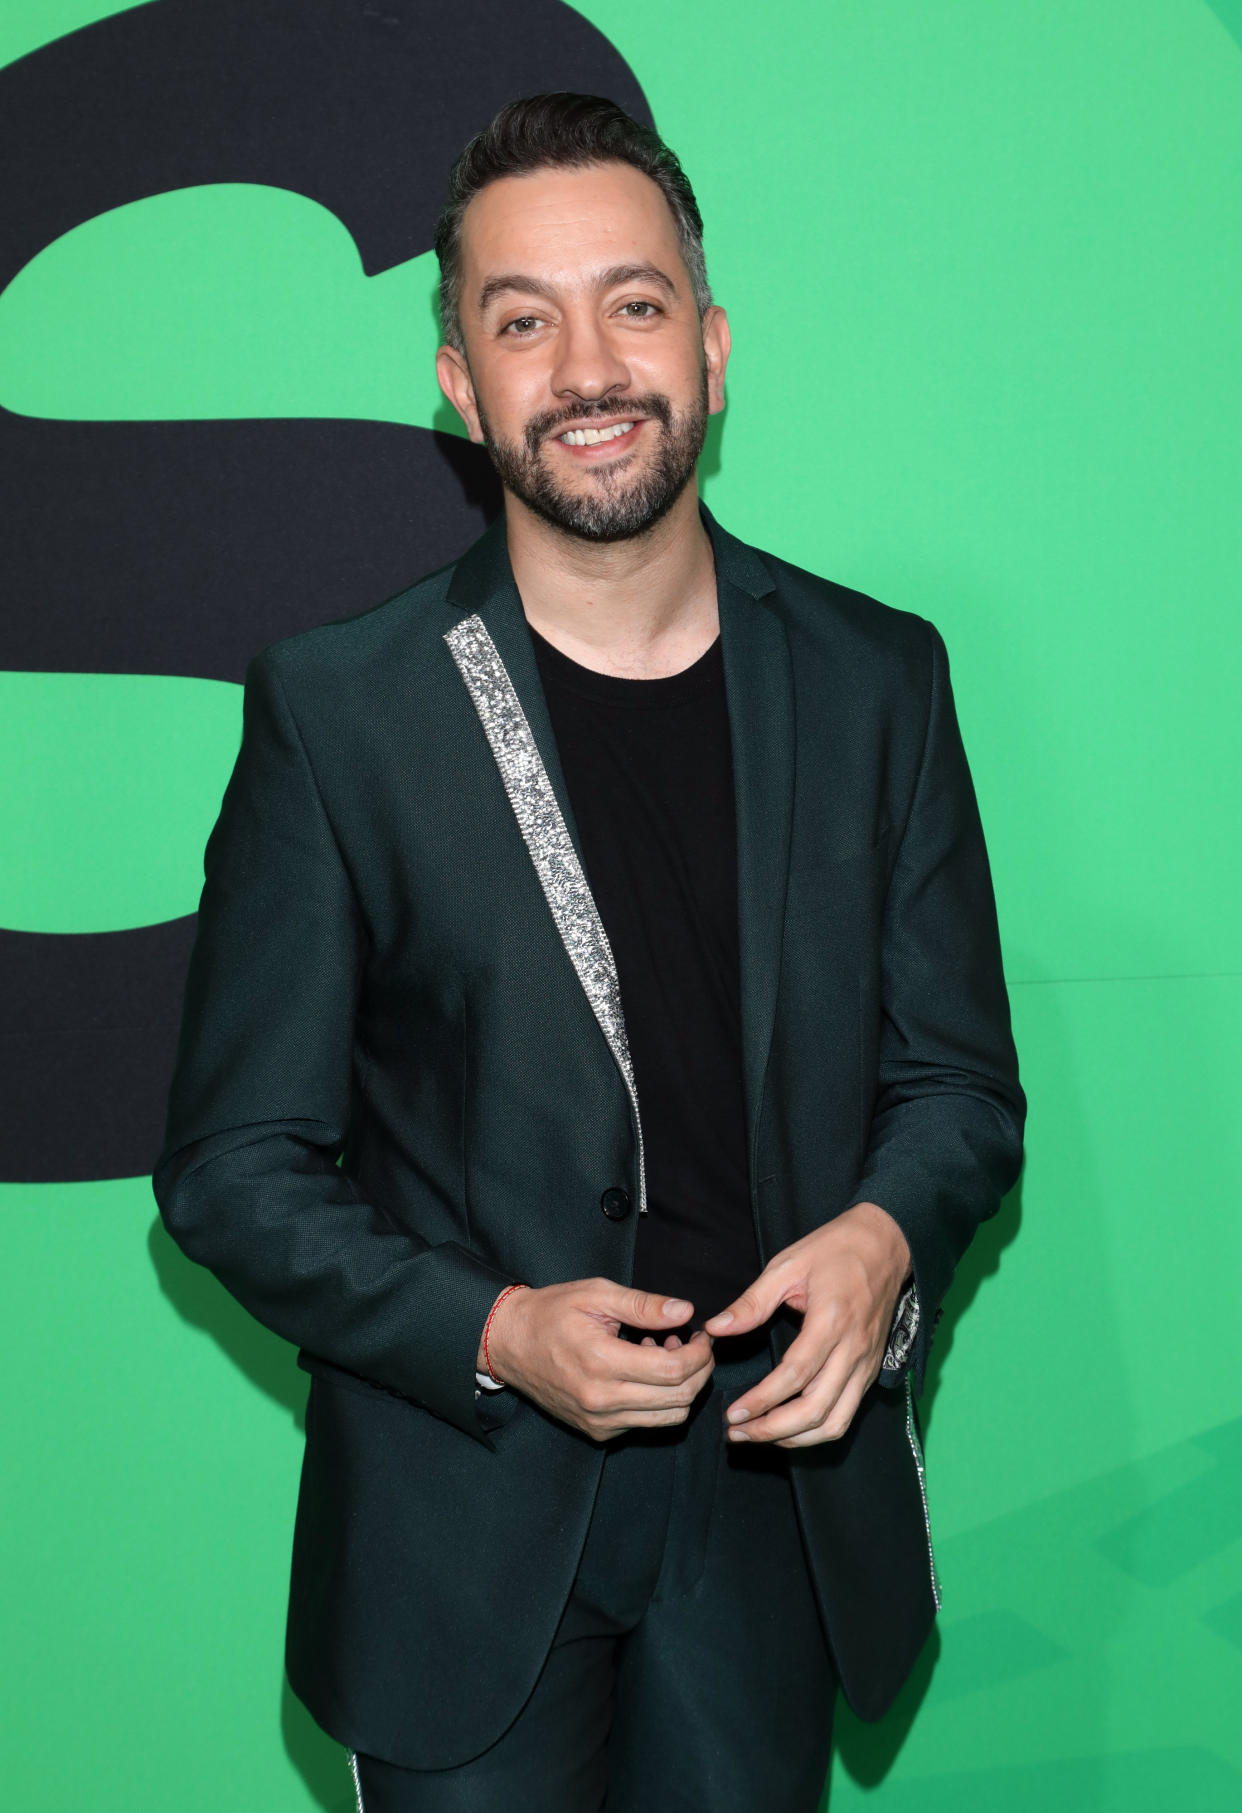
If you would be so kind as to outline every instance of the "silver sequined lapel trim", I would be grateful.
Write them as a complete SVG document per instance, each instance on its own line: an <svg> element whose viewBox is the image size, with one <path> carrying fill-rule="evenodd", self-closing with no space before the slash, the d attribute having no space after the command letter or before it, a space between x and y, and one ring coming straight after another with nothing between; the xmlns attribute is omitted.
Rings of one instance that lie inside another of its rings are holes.
<svg viewBox="0 0 1242 1813"><path fill-rule="evenodd" d="M621 1006L618 976L609 941L522 705L493 640L480 617L472 613L443 637L469 690L557 929L623 1078L632 1105L637 1142L640 1213L647 1213L643 1142L632 1063Z"/></svg>

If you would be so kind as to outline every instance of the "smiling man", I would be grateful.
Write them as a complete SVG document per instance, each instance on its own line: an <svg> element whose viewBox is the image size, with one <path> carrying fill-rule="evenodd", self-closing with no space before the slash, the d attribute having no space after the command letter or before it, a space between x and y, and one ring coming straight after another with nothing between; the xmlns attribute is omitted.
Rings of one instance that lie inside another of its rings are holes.
<svg viewBox="0 0 1242 1813"><path fill-rule="evenodd" d="M268 1326L297 1344L310 1384L286 1657L292 1687L348 1756L365 1813L504 1808L510 1813L813 1813L824 1787L837 1686L865 1719L882 1715L907 1675L939 1604L916 1406L939 1304L973 1232L1017 1179L1024 1121L988 864L940 636L930 624L745 546L700 506L695 474L709 416L722 410L730 332L708 289L698 208L678 161L656 135L601 98L550 94L512 103L460 156L440 225L443 389L504 481L504 518L453 566L366 613L269 646L247 670L243 745L212 837L156 1193L169 1230Z"/></svg>

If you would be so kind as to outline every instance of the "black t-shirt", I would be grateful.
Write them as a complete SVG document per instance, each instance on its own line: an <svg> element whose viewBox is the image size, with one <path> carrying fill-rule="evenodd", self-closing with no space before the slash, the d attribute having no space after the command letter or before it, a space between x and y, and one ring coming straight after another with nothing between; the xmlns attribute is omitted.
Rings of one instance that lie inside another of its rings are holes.
<svg viewBox="0 0 1242 1813"><path fill-rule="evenodd" d="M638 680L598 673L572 660L532 629L531 635L590 883L616 962L644 1137L648 1208L637 1229L634 1283L640 1288L685 1297L694 1304L694 1317L678 1331L684 1335L731 1301L760 1270L749 1194L741 1054L735 821L731 753L720 637L691 666L672 676Z"/></svg>

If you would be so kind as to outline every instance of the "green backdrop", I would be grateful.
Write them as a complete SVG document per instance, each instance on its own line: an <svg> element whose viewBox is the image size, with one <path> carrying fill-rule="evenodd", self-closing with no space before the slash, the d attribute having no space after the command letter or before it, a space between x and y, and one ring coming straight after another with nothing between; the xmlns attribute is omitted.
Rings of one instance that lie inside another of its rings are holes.
<svg viewBox="0 0 1242 1813"><path fill-rule="evenodd" d="M1235 1812L1242 1803L1242 1317L1238 1313L1242 979L1238 795L1242 753L1237 451L1242 408L1242 0L684 0L659 10L594 0L580 8L625 55L698 188L713 282L735 332L727 416L705 464L707 500L734 533L933 620L944 633L990 845L1030 1124L1025 1178L956 1281L928 1397L928 1486L946 1607L909 1692L882 1727L840 1717L833 1811L919 1806L927 1813ZM341 1755L282 1686L284 1603L306 1381L292 1359L170 1245L143 1178L3 1189L5 1585L3 1804L124 1813L298 1813L353 1805ZM73 230L34 259L0 297L0 403L21 413L78 419L323 415L447 426L431 369L430 257L367 280L343 227L315 202L257 185L219 185L141 201ZM107 931L194 911L204 844L237 743L240 687L185 678L0 674L3 848L0 924L40 931ZM10 0L0 18L0 64L117 8L88 0Z"/></svg>

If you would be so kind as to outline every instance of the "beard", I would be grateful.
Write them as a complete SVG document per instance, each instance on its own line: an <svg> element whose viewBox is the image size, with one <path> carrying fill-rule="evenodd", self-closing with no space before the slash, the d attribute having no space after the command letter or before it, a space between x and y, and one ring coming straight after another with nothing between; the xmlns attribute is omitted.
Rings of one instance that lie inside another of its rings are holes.
<svg viewBox="0 0 1242 1813"><path fill-rule="evenodd" d="M685 411L675 412L666 396L656 393L619 400L612 398L546 412L528 422L521 442L506 441L496 435L475 401L487 451L504 486L545 522L569 535L599 544L642 536L670 510L692 477L704 444L708 417L706 370L702 370L698 398ZM660 424L654 456L636 473L630 474L637 452L624 455L605 465L583 469L584 489L572 491L559 483L549 466L546 440L560 428L624 414L628 405L636 417Z"/></svg>

